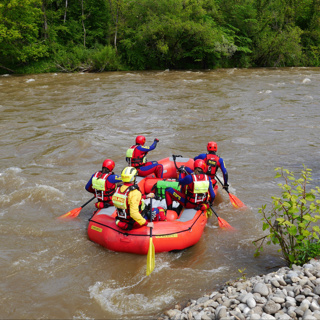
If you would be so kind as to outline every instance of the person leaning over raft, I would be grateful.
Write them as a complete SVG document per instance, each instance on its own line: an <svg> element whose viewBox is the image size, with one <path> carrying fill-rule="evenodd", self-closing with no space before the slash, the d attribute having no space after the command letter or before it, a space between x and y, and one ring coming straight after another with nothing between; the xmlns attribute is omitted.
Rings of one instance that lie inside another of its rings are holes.
<svg viewBox="0 0 320 320"><path fill-rule="evenodd" d="M114 169L115 165L114 161L110 159L106 159L102 165L102 170L94 173L84 188L90 193L94 193L98 201L95 205L97 209L107 208L105 207L113 206L112 197L115 191L118 184L123 182L120 176L113 173L112 170Z"/></svg>
<svg viewBox="0 0 320 320"><path fill-rule="evenodd" d="M138 228L143 226L154 227L153 222L148 222L141 214L143 210L144 202L142 198L142 194L136 182L136 177L138 173L137 169L133 167L125 167L121 174L121 177L124 184L117 188L112 198L113 203L117 210L116 224L120 228L128 231L134 228ZM146 196L148 198L154 197L154 193L151 193Z"/></svg>
<svg viewBox="0 0 320 320"><path fill-rule="evenodd" d="M146 156L148 152L155 149L159 140L154 138L154 143L149 147L144 145L146 141L145 137L141 135L136 137L136 145L131 146L126 153L126 160L128 163L128 165L136 168L138 172L138 175L144 177L150 174L154 173L157 178L163 178L163 165L158 163L157 161L151 161L147 162Z"/></svg>
<svg viewBox="0 0 320 320"><path fill-rule="evenodd" d="M179 168L179 185L181 185L182 192L174 189L175 188L167 188L165 192L165 197L167 206L167 210L172 210L173 201L177 201L180 205L178 208L178 214L180 214L182 207L189 208L201 208L201 205L208 203L212 204L215 198L215 194L211 180L211 178L205 174L206 170L206 164L204 160L199 159L194 162L194 171L183 178L185 168L183 167Z"/></svg>
<svg viewBox="0 0 320 320"><path fill-rule="evenodd" d="M216 185L217 181L215 180L215 176L217 172L218 168L220 168L222 172L224 180L224 184L223 187L227 192L229 187L228 180L228 173L223 159L217 155L216 154L218 147L216 142L212 141L207 143L207 149L208 153L206 154L201 154L195 157L194 160L202 159L206 162L207 166L207 170L206 173L211 179L214 187Z"/></svg>

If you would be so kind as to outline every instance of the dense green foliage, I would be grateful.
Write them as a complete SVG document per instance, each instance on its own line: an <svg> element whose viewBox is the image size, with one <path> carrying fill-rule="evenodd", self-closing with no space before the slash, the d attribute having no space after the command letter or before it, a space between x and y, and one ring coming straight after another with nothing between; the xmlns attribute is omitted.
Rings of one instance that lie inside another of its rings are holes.
<svg viewBox="0 0 320 320"><path fill-rule="evenodd" d="M310 169L304 167L299 178L295 178L294 173L282 168L276 168L277 173L276 178L281 178L285 182L277 184L282 191L281 197L273 197L272 206L271 210L267 210L265 205L261 207L259 211L262 215L263 227L263 231L268 230L268 235L254 242L256 245L261 239L262 241L256 251L257 257L263 249L263 240L268 239L267 244L275 244L280 246L280 250L285 260L290 267L293 264L302 265L310 260L310 259L320 255L320 241L319 237L320 233L319 221L320 217L320 188L316 187L313 189L307 190L308 185L312 179Z"/></svg>
<svg viewBox="0 0 320 320"><path fill-rule="evenodd" d="M77 71L81 70L94 71L136 69L163 69L167 68L184 69L231 67L320 66L320 0L133 0L2 0L0 4L0 72L16 72Z"/></svg>

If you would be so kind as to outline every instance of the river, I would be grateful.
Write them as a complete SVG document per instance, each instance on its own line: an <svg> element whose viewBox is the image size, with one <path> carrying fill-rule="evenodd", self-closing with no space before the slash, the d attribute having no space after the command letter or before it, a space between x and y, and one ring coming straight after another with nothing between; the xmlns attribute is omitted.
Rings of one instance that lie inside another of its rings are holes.
<svg viewBox="0 0 320 320"><path fill-rule="evenodd" d="M153 319L174 305L213 291L228 280L268 273L284 265L276 247L267 247L259 258L253 257L255 246L251 243L262 236L262 224L258 209L264 204L270 205L272 195L280 195L274 170L278 165L298 173L304 165L312 169L315 186L320 184L319 140L320 128L320 68L286 68L282 69L231 69L199 71L163 71L25 75L21 76L0 75L1 147L0 174L1 299L0 316L5 319ZM60 221L57 217L85 203L92 196L83 189L91 175L100 168L104 159L111 158L116 162L116 173L126 166L125 153L140 133L146 136L148 146L157 137L160 141L156 149L148 154L148 160L157 160L176 154L193 157L206 151L207 141L218 142L218 154L224 159L229 173L230 191L248 206L245 210L234 209L227 194L223 194L223 202L214 208L220 216L236 229L235 233L220 229L215 215L210 218L200 241L194 246L180 252L156 254L155 271L146 277L146 257L109 251L87 239L88 219L95 208L93 203L85 207L77 218L70 221Z"/></svg>

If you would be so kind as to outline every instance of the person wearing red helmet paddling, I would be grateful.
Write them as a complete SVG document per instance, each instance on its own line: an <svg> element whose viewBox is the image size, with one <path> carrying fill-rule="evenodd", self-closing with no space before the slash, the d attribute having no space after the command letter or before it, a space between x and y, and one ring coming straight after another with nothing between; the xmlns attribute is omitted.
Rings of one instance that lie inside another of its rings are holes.
<svg viewBox="0 0 320 320"><path fill-rule="evenodd" d="M142 135L136 136L136 144L132 146L127 150L126 155L126 160L128 163L128 165L136 168L139 176L144 177L153 173L154 173L156 178L163 178L163 165L158 163L157 161L147 161L146 157L147 153L155 149L159 140L155 138L153 144L149 147L145 146L146 138Z"/></svg>
<svg viewBox="0 0 320 320"><path fill-rule="evenodd" d="M207 167L205 161L201 159L199 159L194 162L194 171L183 178L182 178L185 168L180 166L179 171L179 184L181 187L182 191L177 190L173 188L167 188L165 192L165 197L167 206L167 210L172 210L173 201L177 201L180 205L177 211L181 211L182 207L189 208L193 208L200 207L204 204L208 203L212 204L215 198L215 194L211 180L211 178L205 174Z"/></svg>
<svg viewBox="0 0 320 320"><path fill-rule="evenodd" d="M94 193L98 201L95 205L97 209L107 208L105 207L113 206L112 197L115 191L118 184L122 183L121 176L115 174L111 171L114 169L115 165L114 161L110 159L106 159L102 165L102 170L95 172L87 183L85 187L86 190L91 193Z"/></svg>
<svg viewBox="0 0 320 320"><path fill-rule="evenodd" d="M218 149L217 143L213 141L209 141L207 145L207 149L208 153L204 153L199 155L194 158L195 161L199 159L201 159L205 161L207 165L207 170L205 173L211 178L213 185L214 186L215 186L217 182L215 177L218 169L220 168L221 172L222 172L224 181L223 187L228 193L228 186L229 188L228 179L228 173L223 159L216 154L216 153Z"/></svg>

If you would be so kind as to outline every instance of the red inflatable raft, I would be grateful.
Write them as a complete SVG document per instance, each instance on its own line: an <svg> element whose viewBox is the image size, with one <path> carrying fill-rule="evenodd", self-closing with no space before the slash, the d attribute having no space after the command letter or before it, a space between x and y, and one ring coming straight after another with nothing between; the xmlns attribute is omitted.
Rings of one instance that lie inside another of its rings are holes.
<svg viewBox="0 0 320 320"><path fill-rule="evenodd" d="M89 239L112 251L132 253L145 255L148 253L150 236L150 228L145 226L140 228L127 231L121 229L115 224L116 211L114 207L101 209L96 211L89 221L88 230ZM207 222L207 215L204 211L192 209L184 209L178 219L175 211L167 210L167 221L155 221L152 233L152 237L155 249L155 252L165 252L184 249L194 245L200 240L205 226ZM185 158L177 158L175 163L172 157L158 161L164 165L164 174L162 179L156 178L152 175L144 178L138 177L137 179L139 187L142 193L146 194L154 191L158 181L165 181L172 182L176 181L177 173L176 166L179 167L182 165L187 166L193 169L193 159ZM152 199L152 207L160 206L165 207L165 200L160 201ZM149 199L145 201L148 204Z"/></svg>

